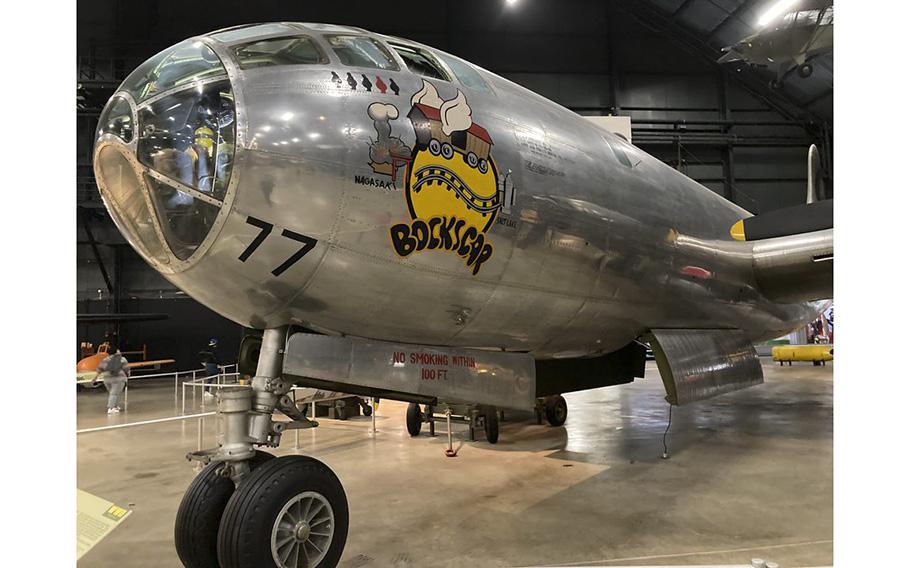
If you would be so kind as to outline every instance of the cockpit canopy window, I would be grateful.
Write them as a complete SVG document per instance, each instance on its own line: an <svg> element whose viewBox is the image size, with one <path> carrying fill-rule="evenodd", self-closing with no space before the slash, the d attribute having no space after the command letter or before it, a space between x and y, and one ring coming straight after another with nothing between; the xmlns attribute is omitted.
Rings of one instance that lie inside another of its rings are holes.
<svg viewBox="0 0 910 568"><path fill-rule="evenodd" d="M477 91L489 93L492 92L489 86L476 69L468 63L457 58L440 53L438 55L464 86Z"/></svg>
<svg viewBox="0 0 910 568"><path fill-rule="evenodd" d="M146 174L146 181L150 190L155 211L163 234L174 256L181 260L187 260L204 240L212 228L219 212L219 207L177 189Z"/></svg>
<svg viewBox="0 0 910 568"><path fill-rule="evenodd" d="M413 47L395 44L389 44L401 57L409 70L415 73L426 77L449 81L451 80L443 70L429 53Z"/></svg>
<svg viewBox="0 0 910 568"><path fill-rule="evenodd" d="M99 120L99 129L98 133L99 137L104 134L112 134L118 137L122 140L127 143L131 142L133 135L133 130L132 113L131 108L127 100L121 97L113 97Z"/></svg>
<svg viewBox="0 0 910 568"><path fill-rule="evenodd" d="M310 30L326 33L349 33L353 31L365 31L360 28L333 24L313 23L302 23L303 26Z"/></svg>
<svg viewBox="0 0 910 568"><path fill-rule="evenodd" d="M224 31L211 34L212 38L225 43L232 43L273 34L288 34L293 33L298 30L287 25L279 23L268 23L231 28Z"/></svg>
<svg viewBox="0 0 910 568"><path fill-rule="evenodd" d="M328 60L311 38L302 36L292 37L273 38L249 43L234 47L234 55L241 69L250 69L260 67L282 65L313 64L327 64Z"/></svg>
<svg viewBox="0 0 910 568"><path fill-rule="evenodd" d="M141 102L161 92L202 79L227 73L217 55L201 41L186 40L158 54L145 62L129 75L120 89L130 93L137 102Z"/></svg>
<svg viewBox="0 0 910 568"><path fill-rule="evenodd" d="M340 35L327 35L325 37L343 64L349 66L390 70L399 70L388 50L381 44L368 36Z"/></svg>
<svg viewBox="0 0 910 568"><path fill-rule="evenodd" d="M139 109L140 132L137 155L140 162L160 173L219 200L224 199L233 163L235 138L235 121L233 97L229 81L225 80L196 86L169 95Z"/></svg>
<svg viewBox="0 0 910 568"><path fill-rule="evenodd" d="M105 198L113 203L112 213L131 240L135 244L151 258L164 263L169 261L163 245L158 237L153 219L142 190L140 180L130 162L124 155L125 150L114 145L106 145L100 149L95 159L103 184Z"/></svg>

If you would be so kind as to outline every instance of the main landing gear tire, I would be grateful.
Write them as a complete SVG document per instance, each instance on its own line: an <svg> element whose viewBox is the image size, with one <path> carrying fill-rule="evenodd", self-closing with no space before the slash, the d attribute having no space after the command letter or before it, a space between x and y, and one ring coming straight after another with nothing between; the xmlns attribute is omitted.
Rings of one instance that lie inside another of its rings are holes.
<svg viewBox="0 0 910 568"><path fill-rule="evenodd" d="M212 462L199 473L188 488L177 511L174 536L176 550L181 561L186 568L220 568L217 556L217 541L219 524L228 501L236 489L232 480L220 474L224 462ZM254 469L275 457L271 454L259 450L250 461L250 468Z"/></svg>
<svg viewBox="0 0 910 568"><path fill-rule="evenodd" d="M253 471L232 496L225 509L218 532L218 559L221 568L295 568L302 565L311 568L330 568L336 566L342 554L348 531L348 505L342 485L330 468L316 459L306 456L291 455L278 458Z"/></svg>
<svg viewBox="0 0 910 568"><path fill-rule="evenodd" d="M547 398L545 411L547 420L550 425L556 427L561 426L565 423L567 416L567 404L564 398L561 395L558 395Z"/></svg>
<svg viewBox="0 0 910 568"><path fill-rule="evenodd" d="M498 413L496 409L492 407L486 409L484 416L484 431L486 439L490 444L495 444L498 442L499 432L499 424Z"/></svg>
<svg viewBox="0 0 910 568"><path fill-rule="evenodd" d="M407 410L406 419L407 430L411 437L415 437L419 435L422 427L423 418L420 407L417 403L410 403Z"/></svg>

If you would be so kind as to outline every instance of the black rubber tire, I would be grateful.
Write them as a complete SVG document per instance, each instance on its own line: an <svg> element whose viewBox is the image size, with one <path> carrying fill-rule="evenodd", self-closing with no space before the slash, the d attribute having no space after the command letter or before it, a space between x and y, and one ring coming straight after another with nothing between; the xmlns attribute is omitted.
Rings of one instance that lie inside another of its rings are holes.
<svg viewBox="0 0 910 568"><path fill-rule="evenodd" d="M805 63L797 67L797 72L800 78L807 78L811 76L814 70L812 65L808 63Z"/></svg>
<svg viewBox="0 0 910 568"><path fill-rule="evenodd" d="M176 550L181 561L186 568L219 568L217 553L217 543L218 529L224 510L235 489L234 483L228 478L222 477L219 473L224 464L220 462L212 462L200 472L189 486L179 506L175 521L174 537ZM250 464L253 470L275 457L270 453L257 451Z"/></svg>
<svg viewBox="0 0 910 568"><path fill-rule="evenodd" d="M363 403L361 406L362 414L367 417L371 416L373 411L372 406L370 403Z"/></svg>
<svg viewBox="0 0 910 568"><path fill-rule="evenodd" d="M327 554L315 568L327 568L336 566L344 549L348 530L348 503L341 483L331 469L323 463L309 456L290 455L275 459L252 472L230 499L224 511L218 533L218 559L221 568L264 568L276 566L272 558L270 541L272 528L281 509L290 499L304 491L314 491L324 496L331 506L335 519L335 532Z"/></svg>
<svg viewBox="0 0 910 568"><path fill-rule="evenodd" d="M410 436L415 437L419 435L422 427L423 418L420 407L417 403L409 403L406 416L406 423L408 432Z"/></svg>
<svg viewBox="0 0 910 568"><path fill-rule="evenodd" d="M499 434L499 418L497 410L492 407L488 407L484 414L484 431L487 442L491 444L495 444L498 442Z"/></svg>
<svg viewBox="0 0 910 568"><path fill-rule="evenodd" d="M556 395L547 398L546 405L546 417L549 424L555 427L561 426L565 423L567 416L567 404L565 399L560 395Z"/></svg>

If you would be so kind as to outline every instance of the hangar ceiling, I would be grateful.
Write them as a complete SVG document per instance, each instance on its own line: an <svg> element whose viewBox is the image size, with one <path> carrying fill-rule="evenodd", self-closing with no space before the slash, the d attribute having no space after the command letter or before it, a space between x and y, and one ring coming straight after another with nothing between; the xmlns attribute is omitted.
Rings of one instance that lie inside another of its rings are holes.
<svg viewBox="0 0 910 568"><path fill-rule="evenodd" d="M640 13L647 13L631 4L650 4L657 8L663 17L678 28L677 33L682 37L688 36L719 56L721 48L731 45L757 31L759 27L757 23L761 15L775 0L650 0L643 2L619 2ZM832 118L833 80L833 53L828 53L811 60L815 71L809 78L801 78L794 72L788 73L777 90L771 95L812 114L816 119L820 118L830 122ZM730 72L752 74L767 83L772 77L772 72L753 68L741 63L728 66ZM826 3L818 0L803 0L794 6L801 9L817 8Z"/></svg>

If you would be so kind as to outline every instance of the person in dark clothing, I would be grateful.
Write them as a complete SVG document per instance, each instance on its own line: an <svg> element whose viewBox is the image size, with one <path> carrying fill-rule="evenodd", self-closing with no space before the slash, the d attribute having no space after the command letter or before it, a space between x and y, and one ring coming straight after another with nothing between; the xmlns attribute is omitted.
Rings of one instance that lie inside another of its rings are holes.
<svg viewBox="0 0 910 568"><path fill-rule="evenodd" d="M205 369L206 382L215 381L213 377L219 374L217 351L218 342L216 338L210 339L207 347L199 352L200 360ZM204 387L204 396L208 398L214 396L210 391L210 387Z"/></svg>

